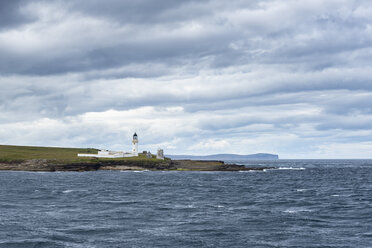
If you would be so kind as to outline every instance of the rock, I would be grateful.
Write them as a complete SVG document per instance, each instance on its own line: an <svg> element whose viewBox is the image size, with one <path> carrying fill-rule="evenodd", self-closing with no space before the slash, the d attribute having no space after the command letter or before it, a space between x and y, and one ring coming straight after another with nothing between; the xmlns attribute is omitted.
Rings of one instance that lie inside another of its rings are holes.
<svg viewBox="0 0 372 248"><path fill-rule="evenodd" d="M17 163L0 163L0 170L10 170L33 171L85 171L108 170L183 170L206 171L238 171L257 170L272 169L275 167L267 167L247 168L243 165L231 164L226 164L222 161L212 160L208 161L204 160L172 160L168 159L162 160L117 160L95 159L85 162L73 163L63 162L55 160L37 159L31 159L33 160L28 160Z"/></svg>

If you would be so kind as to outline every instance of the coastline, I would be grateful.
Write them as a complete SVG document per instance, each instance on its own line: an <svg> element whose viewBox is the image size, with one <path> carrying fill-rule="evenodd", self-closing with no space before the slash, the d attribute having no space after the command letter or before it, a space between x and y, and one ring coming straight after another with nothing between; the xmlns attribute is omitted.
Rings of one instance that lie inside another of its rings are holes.
<svg viewBox="0 0 372 248"><path fill-rule="evenodd" d="M62 162L57 160L39 159L31 159L31 160L4 162L0 162L0 170L17 171L39 171L43 172L66 171L84 172L85 171L110 170L142 170L165 171L252 171L250 170L261 171L267 169L273 169L276 167L252 167L248 168L243 165L231 164L226 164L222 161L206 160L170 160L172 159L150 161L146 160L111 160L107 159L93 160L93 159L86 162Z"/></svg>
<svg viewBox="0 0 372 248"><path fill-rule="evenodd" d="M168 158L162 159L157 159L154 155L150 158L144 154L140 154L136 157L120 158L107 158L85 157L78 157L77 154L81 153L96 154L99 150L92 148L70 148L48 147L20 146L0 145L0 170L21 171L42 171L46 172L61 171L86 171L109 170L149 170L160 171L164 170L195 171L240 171L259 170L272 169L275 167L253 167L247 168L243 165L231 164L226 164L221 160L172 159Z"/></svg>

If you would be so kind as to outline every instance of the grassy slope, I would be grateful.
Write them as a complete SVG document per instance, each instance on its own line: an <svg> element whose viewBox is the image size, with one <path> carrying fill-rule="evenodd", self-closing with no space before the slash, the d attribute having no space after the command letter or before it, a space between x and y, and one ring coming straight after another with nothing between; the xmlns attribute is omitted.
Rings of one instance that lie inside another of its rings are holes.
<svg viewBox="0 0 372 248"><path fill-rule="evenodd" d="M26 160L37 159L57 160L63 162L87 162L92 161L92 158L77 157L77 153L96 153L99 151L97 149L77 148L68 148L46 147L20 146L0 145L0 162L18 162ZM139 157L107 159L100 158L99 160L152 160L156 161L158 159L149 159L144 156L141 153ZM94 160L97 161L97 159Z"/></svg>
<svg viewBox="0 0 372 248"><path fill-rule="evenodd" d="M119 165L130 166L137 166L145 168L156 169L162 168L165 169L170 169L168 166L169 159L166 159L166 161L157 159L153 156L153 158L147 158L142 153L138 157L120 158L95 158L77 157L77 153L91 153L95 154L99 151L97 149L71 148L43 147L21 146L0 145L0 163L2 163L6 166L12 166L12 164L20 164L22 161L36 159L45 159L53 165L68 165L77 164L77 170L80 165L82 170L86 169L83 164L87 165L88 164L93 165L99 162L108 166L115 166ZM213 161L200 161L180 160L175 163L171 169L184 170L195 170L199 171L212 170L221 170L222 167L225 166L223 162ZM230 170L241 170L241 168L230 165ZM63 168L59 170L72 169L69 167ZM38 170L39 168L37 168L29 167L33 170ZM28 170L24 166L21 170ZM123 161L122 163L118 161ZM15 169L10 167L9 167L11 169ZM43 170L46 168L41 168Z"/></svg>

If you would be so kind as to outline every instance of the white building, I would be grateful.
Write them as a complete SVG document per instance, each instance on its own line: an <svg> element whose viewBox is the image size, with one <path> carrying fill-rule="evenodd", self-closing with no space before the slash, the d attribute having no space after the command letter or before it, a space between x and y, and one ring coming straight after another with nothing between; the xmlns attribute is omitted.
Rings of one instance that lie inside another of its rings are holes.
<svg viewBox="0 0 372 248"><path fill-rule="evenodd" d="M106 150L102 150L98 151L98 154L78 154L78 157L88 157L107 158L116 158L129 157L133 157L138 156L138 137L136 133L133 135L132 146L132 152L112 151Z"/></svg>
<svg viewBox="0 0 372 248"><path fill-rule="evenodd" d="M157 151L157 156L156 157L157 159L161 159L164 160L164 153L163 149L160 149L160 147Z"/></svg>
<svg viewBox="0 0 372 248"><path fill-rule="evenodd" d="M134 133L132 143L132 153L134 156L138 156L138 137L136 133Z"/></svg>

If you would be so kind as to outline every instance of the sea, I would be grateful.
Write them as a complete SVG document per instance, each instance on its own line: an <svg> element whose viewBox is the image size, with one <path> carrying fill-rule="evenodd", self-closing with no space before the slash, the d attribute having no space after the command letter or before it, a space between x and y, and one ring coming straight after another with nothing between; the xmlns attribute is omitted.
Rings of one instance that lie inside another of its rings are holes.
<svg viewBox="0 0 372 248"><path fill-rule="evenodd" d="M172 171L106 171L84 172L30 172L0 171L0 247L8 248L57 247L85 248L126 247L312 247L372 247L372 160L274 160L272 161L237 161L247 166L258 167L274 166L278 168L261 171L222 172Z"/></svg>

